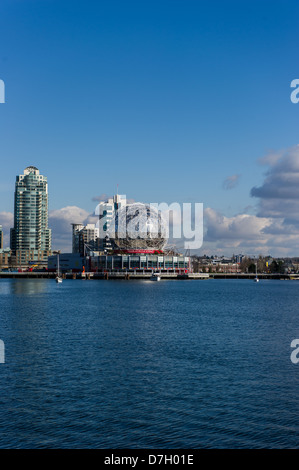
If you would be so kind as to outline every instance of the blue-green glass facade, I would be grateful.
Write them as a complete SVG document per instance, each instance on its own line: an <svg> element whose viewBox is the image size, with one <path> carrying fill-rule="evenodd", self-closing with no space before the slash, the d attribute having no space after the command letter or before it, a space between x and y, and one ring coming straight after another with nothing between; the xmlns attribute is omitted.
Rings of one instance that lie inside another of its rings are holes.
<svg viewBox="0 0 299 470"><path fill-rule="evenodd" d="M36 167L30 166L25 169L23 174L16 177L14 205L14 227L11 231L11 248L13 253L22 252L21 259L41 259L46 258L51 250L51 231L48 227L48 188L47 177L40 175L39 171Z"/></svg>

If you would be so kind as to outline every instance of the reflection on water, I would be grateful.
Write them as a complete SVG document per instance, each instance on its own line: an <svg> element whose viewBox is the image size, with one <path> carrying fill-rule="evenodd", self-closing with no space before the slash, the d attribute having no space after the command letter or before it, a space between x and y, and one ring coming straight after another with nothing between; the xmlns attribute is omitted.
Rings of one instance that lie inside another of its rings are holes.
<svg viewBox="0 0 299 470"><path fill-rule="evenodd" d="M50 280L38 279L13 279L8 281L8 292L15 295L35 295L44 293L47 289L47 285L51 282Z"/></svg>

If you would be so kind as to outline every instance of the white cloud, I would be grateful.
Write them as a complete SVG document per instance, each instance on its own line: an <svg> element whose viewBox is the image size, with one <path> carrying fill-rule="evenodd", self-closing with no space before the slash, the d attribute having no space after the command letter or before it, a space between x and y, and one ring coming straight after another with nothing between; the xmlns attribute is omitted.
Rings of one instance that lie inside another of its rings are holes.
<svg viewBox="0 0 299 470"><path fill-rule="evenodd" d="M229 176L224 180L223 185L223 189L228 190L230 190L236 187L237 186L241 175L237 174L234 174L234 175Z"/></svg>
<svg viewBox="0 0 299 470"><path fill-rule="evenodd" d="M252 254L256 253L271 254L275 256L298 256L299 250L299 144L286 150L271 152L261 159L260 163L268 166L263 185L251 189L251 196L257 198L256 215L248 215L248 208L242 214L238 214L232 217L227 217L210 208L206 209L204 214L205 228L204 244L202 250L207 253L207 247L216 253L220 251L227 254L231 250L237 249L241 252Z"/></svg>
<svg viewBox="0 0 299 470"><path fill-rule="evenodd" d="M103 202L110 198L114 197L112 196L110 196L105 193L102 193L102 194L98 196L94 196L92 199L92 201Z"/></svg>
<svg viewBox="0 0 299 470"><path fill-rule="evenodd" d="M0 212L0 225L2 225L3 233L3 247L5 248L10 246L10 228L13 227L13 214L10 212Z"/></svg>
<svg viewBox="0 0 299 470"><path fill-rule="evenodd" d="M278 151L272 150L270 150L266 155L260 158L259 158L258 162L262 165L274 166L277 162L283 155L285 151L283 150Z"/></svg>
<svg viewBox="0 0 299 470"><path fill-rule="evenodd" d="M257 246L261 247L267 245L268 236L264 234L265 229L271 225L271 220L267 218L261 218L253 215L241 214L231 217L227 217L217 212L211 208L207 208L204 212L205 236L204 235L203 251L208 243L209 247L213 245L217 248L228 249L226 248L239 249L250 246L252 251Z"/></svg>
<svg viewBox="0 0 299 470"><path fill-rule="evenodd" d="M70 252L72 248L72 230L71 223L81 223L85 224L90 223L96 223L99 218L83 209L76 206L68 206L63 208L49 211L49 226L52 230L52 250L59 249L65 252ZM0 225L2 225L3 231L3 247L10 247L10 228L13 227L13 214L10 212L0 212Z"/></svg>
<svg viewBox="0 0 299 470"><path fill-rule="evenodd" d="M89 213L85 210L76 206L68 206L63 208L55 210L49 211L49 226L52 230L52 249L57 250L59 249L65 252L71 252L72 248L72 223L91 223L91 217Z"/></svg>
<svg viewBox="0 0 299 470"><path fill-rule="evenodd" d="M272 221L271 225L266 229L265 233L269 235L269 245L282 252L287 252L291 255L298 255L299 245L299 144L288 149L273 154L262 159L262 163L269 166L264 182L261 186L252 188L251 195L259 199L257 216L270 218Z"/></svg>

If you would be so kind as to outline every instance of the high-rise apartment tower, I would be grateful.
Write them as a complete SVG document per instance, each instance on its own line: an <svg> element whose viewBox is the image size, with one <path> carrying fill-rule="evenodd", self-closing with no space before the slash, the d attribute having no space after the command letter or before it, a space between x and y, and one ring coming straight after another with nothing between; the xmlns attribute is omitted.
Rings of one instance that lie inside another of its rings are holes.
<svg viewBox="0 0 299 470"><path fill-rule="evenodd" d="M11 229L11 248L13 253L19 262L24 263L34 260L42 260L47 258L51 250L51 229L48 228L48 188L47 177L41 175L38 169L34 166L30 166L25 169L24 174L16 176L14 204L14 228Z"/></svg>

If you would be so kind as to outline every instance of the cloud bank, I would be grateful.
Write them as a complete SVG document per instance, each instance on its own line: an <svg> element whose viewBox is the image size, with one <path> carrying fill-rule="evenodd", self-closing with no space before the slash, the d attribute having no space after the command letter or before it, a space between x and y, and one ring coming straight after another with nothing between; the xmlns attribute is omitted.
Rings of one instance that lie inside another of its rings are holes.
<svg viewBox="0 0 299 470"><path fill-rule="evenodd" d="M236 249L249 254L271 254L275 256L299 256L299 144L288 149L269 153L259 161L260 164L268 167L261 186L252 188L250 194L252 198L256 198L256 215L240 214L230 218L218 213L211 208L205 209L205 230L204 245L213 251L213 247L217 250Z"/></svg>

